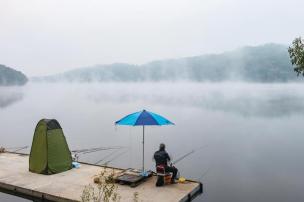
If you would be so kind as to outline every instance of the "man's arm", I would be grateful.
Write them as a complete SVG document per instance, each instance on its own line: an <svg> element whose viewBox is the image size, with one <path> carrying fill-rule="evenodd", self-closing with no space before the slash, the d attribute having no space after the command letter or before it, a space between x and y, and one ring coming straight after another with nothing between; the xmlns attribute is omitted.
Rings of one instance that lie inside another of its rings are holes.
<svg viewBox="0 0 304 202"><path fill-rule="evenodd" d="M171 159L168 153L166 153L168 161L171 161Z"/></svg>

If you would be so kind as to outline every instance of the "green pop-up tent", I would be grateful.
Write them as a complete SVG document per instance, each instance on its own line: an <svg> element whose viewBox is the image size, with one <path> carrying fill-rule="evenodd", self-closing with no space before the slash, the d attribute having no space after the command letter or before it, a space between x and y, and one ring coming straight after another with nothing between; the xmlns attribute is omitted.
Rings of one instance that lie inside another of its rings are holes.
<svg viewBox="0 0 304 202"><path fill-rule="evenodd" d="M43 119L38 122L36 127L34 135L30 154L29 163L29 170L32 172L42 174L54 174L66 171L72 168L72 160L71 153L69 149L64 135L61 127L57 120L53 119Z"/></svg>

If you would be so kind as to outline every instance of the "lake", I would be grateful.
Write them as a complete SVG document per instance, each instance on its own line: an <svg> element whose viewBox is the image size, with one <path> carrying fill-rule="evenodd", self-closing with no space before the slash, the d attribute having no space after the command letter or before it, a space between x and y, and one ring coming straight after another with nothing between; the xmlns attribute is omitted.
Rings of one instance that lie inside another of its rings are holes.
<svg viewBox="0 0 304 202"><path fill-rule="evenodd" d="M158 83L112 83L73 84L64 83L58 84L30 83L23 87L0 87L0 122L1 146L9 147L30 146L36 124L41 118L54 118L58 120L62 127L71 150L104 146L122 146L121 152L126 153L110 162L111 166L141 168L142 140L142 127L113 126L115 121L130 113L144 109L161 114L176 124L175 126L159 126L145 127L145 168L154 169L153 154L162 141L167 145L167 150L175 160L194 149L195 152L177 164L181 176L201 181L204 185L204 194L195 201L218 202L232 202L281 201L298 202L304 200L304 146L304 84L293 83L283 84L223 83L162 82ZM80 160L93 163L106 157L112 151L104 151L80 156ZM26 201L26 200L0 193L0 201Z"/></svg>

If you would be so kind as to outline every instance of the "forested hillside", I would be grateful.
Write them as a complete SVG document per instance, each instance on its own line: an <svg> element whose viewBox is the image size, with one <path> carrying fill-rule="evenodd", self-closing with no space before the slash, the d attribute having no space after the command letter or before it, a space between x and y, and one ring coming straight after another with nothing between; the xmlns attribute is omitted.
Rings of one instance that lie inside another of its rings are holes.
<svg viewBox="0 0 304 202"><path fill-rule="evenodd" d="M118 63L107 65L98 65L91 67L81 68L60 74L37 78L34 80L55 81L67 81L80 82L103 81L168 81L185 80L201 82L206 81L225 81L229 80L236 81L263 82L279 82L294 81L298 79L292 68L288 55L287 46L275 44L267 44L267 45L252 47L245 47L232 51L219 54L212 54L174 59L155 61L141 65L135 65L122 63Z"/></svg>
<svg viewBox="0 0 304 202"><path fill-rule="evenodd" d="M26 76L21 72L5 66L0 64L0 86L20 85L24 85L28 80Z"/></svg>

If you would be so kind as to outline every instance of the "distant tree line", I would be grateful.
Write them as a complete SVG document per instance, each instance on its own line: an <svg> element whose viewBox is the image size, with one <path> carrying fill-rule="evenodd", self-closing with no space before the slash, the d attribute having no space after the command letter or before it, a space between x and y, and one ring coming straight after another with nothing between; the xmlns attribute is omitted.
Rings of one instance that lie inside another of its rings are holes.
<svg viewBox="0 0 304 202"><path fill-rule="evenodd" d="M297 76L304 75L304 43L303 38L299 37L294 40L289 48L285 46L276 44L269 44L261 46L251 47L246 47L233 51L227 52L220 54L213 54L175 59L155 61L141 65L135 65L122 63L118 63L107 65L97 65L93 67L82 68L55 75L35 78L36 81L44 81L55 82L60 81L83 82L90 82L95 81L99 82L110 81L134 82L141 81L169 81L184 80L201 82L208 81L218 82L219 81L234 80L254 82L283 82L300 80ZM0 86L17 85L23 85L29 80L23 73L0 64ZM297 75L290 71L293 68Z"/></svg>
<svg viewBox="0 0 304 202"><path fill-rule="evenodd" d="M28 80L28 78L22 73L11 68L7 67L3 65L0 65L0 86L20 85L24 85Z"/></svg>
<svg viewBox="0 0 304 202"><path fill-rule="evenodd" d="M220 54L213 54L175 59L155 61L141 65L136 65L121 63L106 65L98 65L91 67L82 68L51 76L36 78L36 80L40 80L53 82L60 81L82 82L101 81L120 81L124 82L151 81L170 81L183 80L200 82L209 81L214 82L231 80L234 81L263 82L283 82L299 80L292 70L292 65L289 58L287 46L275 44L267 44L267 45L252 47L246 47L233 51L227 52Z"/></svg>

